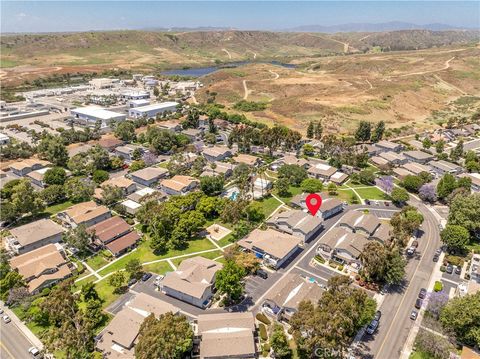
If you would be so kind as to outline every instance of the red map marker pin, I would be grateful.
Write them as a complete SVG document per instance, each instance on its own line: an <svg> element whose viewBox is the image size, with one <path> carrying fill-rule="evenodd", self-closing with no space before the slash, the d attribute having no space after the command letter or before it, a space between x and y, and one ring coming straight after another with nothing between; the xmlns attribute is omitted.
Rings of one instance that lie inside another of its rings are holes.
<svg viewBox="0 0 480 359"><path fill-rule="evenodd" d="M310 213L311 213L314 217L320 208L322 203L322 199L320 195L315 193L311 193L313 194L309 194L306 198L306 205Z"/></svg>

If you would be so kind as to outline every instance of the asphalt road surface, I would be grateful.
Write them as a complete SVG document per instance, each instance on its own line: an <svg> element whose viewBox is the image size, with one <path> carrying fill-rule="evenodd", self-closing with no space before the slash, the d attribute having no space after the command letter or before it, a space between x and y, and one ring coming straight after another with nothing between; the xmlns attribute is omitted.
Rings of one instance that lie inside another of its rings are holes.
<svg viewBox="0 0 480 359"><path fill-rule="evenodd" d="M28 349L34 345L30 342L16 326L13 322L6 323L2 319L0 326L0 357L3 359L32 359L31 355L28 353Z"/></svg>
<svg viewBox="0 0 480 359"><path fill-rule="evenodd" d="M439 224L437 220L424 204L412 197L410 204L416 207L424 216L424 221L421 228L423 232L419 240L418 254L409 260L406 269L406 280L403 286L397 286L390 288L380 308L382 316L378 330L373 336L365 335L358 348L360 352L358 353L362 358L391 359L399 358L410 331L414 323L409 317L421 288L427 288L435 264L432 259L435 251L441 246L439 232Z"/></svg>

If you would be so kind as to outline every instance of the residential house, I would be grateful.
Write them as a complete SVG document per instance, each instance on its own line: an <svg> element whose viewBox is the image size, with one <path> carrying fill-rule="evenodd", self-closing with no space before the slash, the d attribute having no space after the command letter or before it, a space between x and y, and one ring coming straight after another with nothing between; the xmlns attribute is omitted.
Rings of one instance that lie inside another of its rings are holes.
<svg viewBox="0 0 480 359"><path fill-rule="evenodd" d="M276 161L275 163L276 167L280 167L283 165L297 165L306 168L308 168L309 164L308 160L291 155L286 155Z"/></svg>
<svg viewBox="0 0 480 359"><path fill-rule="evenodd" d="M464 152L472 151L476 153L476 154L480 154L480 139L474 139L474 140L467 142L465 142L463 146Z"/></svg>
<svg viewBox="0 0 480 359"><path fill-rule="evenodd" d="M235 162L240 164L241 163L245 164L249 166L258 166L262 162L260 158L258 157L246 154L238 153L233 159Z"/></svg>
<svg viewBox="0 0 480 359"><path fill-rule="evenodd" d="M199 181L193 177L180 175L176 175L170 179L166 179L160 182L160 187L162 191L169 195L184 195L190 192L195 189L199 185Z"/></svg>
<svg viewBox="0 0 480 359"><path fill-rule="evenodd" d="M361 144L353 146L356 153L360 153L360 154L365 152L369 157L375 156L379 154L379 153L383 151L382 149L374 145L368 144Z"/></svg>
<svg viewBox="0 0 480 359"><path fill-rule="evenodd" d="M463 172L464 171L462 167L454 163L442 160L438 160L440 161L431 161L430 160L429 165L438 176L443 176L445 173L449 173L453 175L457 175Z"/></svg>
<svg viewBox="0 0 480 359"><path fill-rule="evenodd" d="M10 229L10 235L7 239L7 245L11 250L17 254L22 254L52 243L59 243L62 239L63 229L61 226L49 219L42 219L14 228Z"/></svg>
<svg viewBox="0 0 480 359"><path fill-rule="evenodd" d="M317 211L316 216L324 220L325 220L343 211L343 202L336 198L330 197L325 193L321 193L322 200L322 204L319 210ZM297 208L301 208L305 210L307 209L306 202L306 198L308 194L300 194L293 197L290 202L290 206Z"/></svg>
<svg viewBox="0 0 480 359"><path fill-rule="evenodd" d="M41 188L42 188L46 187L46 183L43 181L45 173L50 169L46 167L38 170L30 171L32 172L27 173L25 177L29 179L33 184Z"/></svg>
<svg viewBox="0 0 480 359"><path fill-rule="evenodd" d="M148 167L141 169L131 173L130 174L131 179L135 182L146 187L150 187L157 183L161 179L167 177L169 172L167 169L160 167Z"/></svg>
<svg viewBox="0 0 480 359"><path fill-rule="evenodd" d="M370 162L374 165L382 169L388 169L390 165L390 162L384 158L383 158L379 156L374 156L370 158Z"/></svg>
<svg viewBox="0 0 480 359"><path fill-rule="evenodd" d="M305 300L309 300L313 303L317 303L323 294L323 290L321 286L315 282L308 281L306 278L294 273L289 273L283 278L282 278L274 288L273 292L269 293L266 300L262 304L262 311L280 321L284 321L288 322L297 311L300 303Z"/></svg>
<svg viewBox="0 0 480 359"><path fill-rule="evenodd" d="M200 129L188 128L189 129L182 130L181 133L187 136L192 142L200 140L203 136L204 131Z"/></svg>
<svg viewBox="0 0 480 359"><path fill-rule="evenodd" d="M109 209L102 205L97 205L94 201L85 202L79 203L70 207L66 210L57 214L57 217L63 221L66 226L73 228L83 224L87 227L94 225L111 217L111 213Z"/></svg>
<svg viewBox="0 0 480 359"><path fill-rule="evenodd" d="M203 156L208 160L206 161L213 162L222 161L232 156L232 152L228 147L224 146L214 146L212 147L208 147L204 148L203 152Z"/></svg>
<svg viewBox="0 0 480 359"><path fill-rule="evenodd" d="M414 175L418 175L423 172L425 172L429 173L432 171L430 167L426 165L418 163L407 163L403 165L402 168L410 172Z"/></svg>
<svg viewBox="0 0 480 359"><path fill-rule="evenodd" d="M58 244L48 244L36 249L10 259L10 265L12 269L17 270L19 274L23 277L27 285L29 293L34 294L38 293L44 288L52 286L62 280L72 275L72 271L74 267L68 260L61 246Z"/></svg>
<svg viewBox="0 0 480 359"><path fill-rule="evenodd" d="M376 216L369 214L364 213L360 211L353 211L353 210L346 213L341 219L338 225L347 229L354 233L360 233L369 236L373 234L380 224L380 222Z"/></svg>
<svg viewBox="0 0 480 359"><path fill-rule="evenodd" d="M348 179L348 175L342 172L338 171L331 175L329 179L329 180L337 185L341 185Z"/></svg>
<svg viewBox="0 0 480 359"><path fill-rule="evenodd" d="M480 192L480 174L478 173L464 173L459 176L460 177L466 177L470 178L472 182L471 189L474 192Z"/></svg>
<svg viewBox="0 0 480 359"><path fill-rule="evenodd" d="M130 226L125 220L118 216L114 216L96 224L88 228L88 232L95 238L92 243L92 247L97 250L102 248L107 249L116 257L124 253L135 246L140 238L137 232L132 230Z"/></svg>
<svg viewBox="0 0 480 359"><path fill-rule="evenodd" d="M407 162L407 158L403 155L401 153L391 152L383 152L379 154L379 158L380 157L388 161L388 163L392 165L393 166L398 166L406 163Z"/></svg>
<svg viewBox="0 0 480 359"><path fill-rule="evenodd" d="M404 168L398 167L400 168L394 168L392 171L397 178L401 180L403 180L406 176L411 175L413 175L413 173Z"/></svg>
<svg viewBox="0 0 480 359"><path fill-rule="evenodd" d="M120 204L125 210L128 214L135 215L136 213L142 206L141 204L132 200L128 199L126 200L121 202Z"/></svg>
<svg viewBox="0 0 480 359"><path fill-rule="evenodd" d="M154 199L158 201L161 201L166 199L168 197L164 193L156 190L149 187L146 187L133 193L126 197L128 199L138 203L141 203L147 200Z"/></svg>
<svg viewBox="0 0 480 359"><path fill-rule="evenodd" d="M130 179L129 179L124 176L120 176L118 177L110 178L110 179L102 183L102 187L107 186L114 186L118 187L122 189L124 195L126 196L136 191L137 187L135 183Z"/></svg>
<svg viewBox="0 0 480 359"><path fill-rule="evenodd" d="M101 147L105 149L110 152L114 151L116 148L125 144L125 141L113 137L111 138L102 138L98 140L97 144Z"/></svg>
<svg viewBox="0 0 480 359"><path fill-rule="evenodd" d="M50 164L48 161L41 160L33 158L28 158L30 159L26 159L19 161L15 162L9 165L9 167L14 174L20 177L24 177L26 175L30 172L36 170L38 170L47 166Z"/></svg>
<svg viewBox="0 0 480 359"><path fill-rule="evenodd" d="M381 149L382 152L386 152L390 151L399 152L403 149L403 146L401 144L385 140L382 140L375 144L375 146L380 149Z"/></svg>
<svg viewBox="0 0 480 359"><path fill-rule="evenodd" d="M321 218L309 214L300 210L289 210L289 211L278 213L267 220L267 224L281 231L295 236L301 238L304 243L306 243L320 233L323 228L323 222Z"/></svg>
<svg viewBox="0 0 480 359"><path fill-rule="evenodd" d="M423 151L417 150L412 150L414 151L409 151L403 152L404 156L406 157L408 161L411 161L422 164L426 164L434 159L433 155Z"/></svg>
<svg viewBox="0 0 480 359"><path fill-rule="evenodd" d="M90 144L84 143L74 143L76 144L72 144L67 147L68 155L70 158L78 154L82 154L85 155L94 147Z"/></svg>
<svg viewBox="0 0 480 359"><path fill-rule="evenodd" d="M257 358L255 319L252 312L223 312L225 313L203 314L198 315L197 326L197 331L195 339L199 344L200 359L221 359L230 358L234 359L247 358Z"/></svg>
<svg viewBox="0 0 480 359"><path fill-rule="evenodd" d="M214 164L214 169L210 164L206 164L203 169L204 169L204 172L202 172L201 176L213 176L222 175L226 178L230 177L233 173L234 168L235 169L236 165L231 163L221 162L217 161L211 163Z"/></svg>
<svg viewBox="0 0 480 359"><path fill-rule="evenodd" d="M164 130L167 130L173 132L180 132L182 129L182 127L179 121L175 120L168 120L166 121L160 121L162 122L158 123L158 127Z"/></svg>
<svg viewBox="0 0 480 359"><path fill-rule="evenodd" d="M216 272L224 267L221 263L205 258L199 256L183 260L176 270L172 272L168 272L160 285L161 292L198 307L205 308L209 305L213 294Z"/></svg>
<svg viewBox="0 0 480 359"><path fill-rule="evenodd" d="M309 167L307 171L310 176L326 181L330 179L330 178L337 170L336 168L324 163L318 163L314 165Z"/></svg>
<svg viewBox="0 0 480 359"><path fill-rule="evenodd" d="M373 239L386 245L390 243L392 235L392 226L386 223L381 223L376 229L373 234L370 235L370 239Z"/></svg>
<svg viewBox="0 0 480 359"><path fill-rule="evenodd" d="M248 236L238 241L238 245L254 253L259 258L263 259L263 263L276 269L280 268L297 250L303 241L301 238L269 228L265 231L258 229L253 230Z"/></svg>
<svg viewBox="0 0 480 359"><path fill-rule="evenodd" d="M119 146L115 148L115 154L125 160L129 161L133 161L135 156L134 155L135 152L139 152L142 156L145 152L145 148L141 146L137 145L130 144L126 144L126 145Z"/></svg>
<svg viewBox="0 0 480 359"><path fill-rule="evenodd" d="M96 349L102 353L103 358L112 359L131 359L135 358L135 345L138 341L138 336L140 328L146 317L152 314L157 318L171 311L174 315L179 313L179 309L172 305L155 297L142 292L135 295L132 300L127 301L123 307L113 318L97 337L95 341Z"/></svg>

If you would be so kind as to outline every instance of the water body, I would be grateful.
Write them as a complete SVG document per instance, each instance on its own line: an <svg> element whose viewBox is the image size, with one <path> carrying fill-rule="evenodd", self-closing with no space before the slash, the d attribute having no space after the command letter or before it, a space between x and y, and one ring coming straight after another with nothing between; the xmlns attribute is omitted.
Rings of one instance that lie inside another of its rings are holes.
<svg viewBox="0 0 480 359"><path fill-rule="evenodd" d="M175 69L164 71L160 74L166 75L173 76L171 75L194 77L199 77L207 75L222 69L229 68L236 68L240 66L252 63L264 63L291 69L298 67L293 64L282 63L277 61L264 62L242 61L239 62L234 62L222 65L205 67L191 68Z"/></svg>

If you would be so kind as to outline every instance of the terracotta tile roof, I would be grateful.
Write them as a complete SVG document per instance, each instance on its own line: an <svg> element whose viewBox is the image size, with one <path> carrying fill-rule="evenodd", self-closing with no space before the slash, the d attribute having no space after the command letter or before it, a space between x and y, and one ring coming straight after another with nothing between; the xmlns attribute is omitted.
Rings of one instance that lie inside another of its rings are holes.
<svg viewBox="0 0 480 359"><path fill-rule="evenodd" d="M131 228L125 220L118 216L114 216L88 228L89 233L93 233L94 232L97 239L104 243L108 242L122 234L128 232Z"/></svg>
<svg viewBox="0 0 480 359"><path fill-rule="evenodd" d="M130 247L136 243L140 238L139 234L137 232L133 231L110 242L106 244L106 246L113 254L117 254Z"/></svg>

